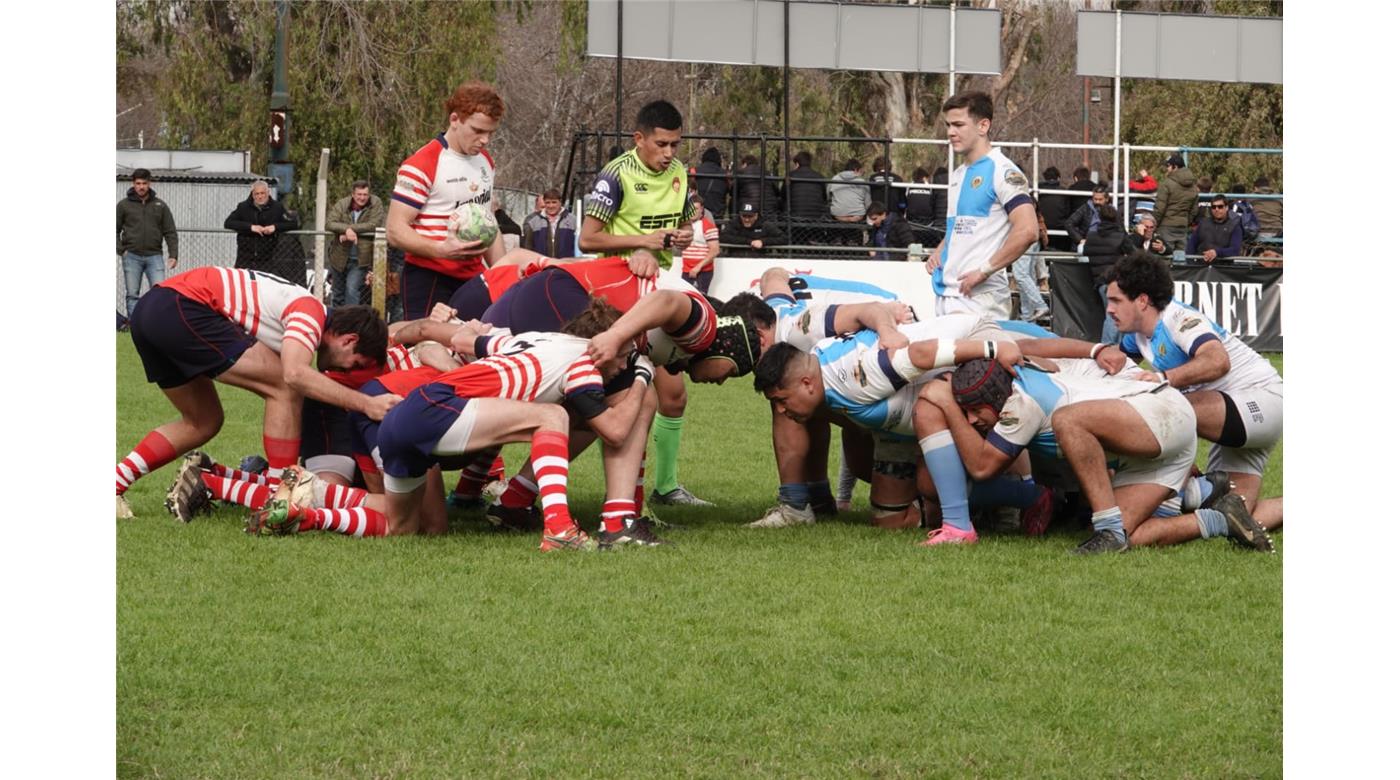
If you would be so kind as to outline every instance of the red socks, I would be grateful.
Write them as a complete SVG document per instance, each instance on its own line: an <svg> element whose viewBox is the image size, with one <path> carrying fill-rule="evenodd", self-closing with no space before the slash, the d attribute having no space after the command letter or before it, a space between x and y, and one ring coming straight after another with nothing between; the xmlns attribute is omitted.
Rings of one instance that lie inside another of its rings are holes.
<svg viewBox="0 0 1400 780"><path fill-rule="evenodd" d="M623 529L625 519L636 514L635 505L630 499L611 499L604 502L601 517L604 530L615 533Z"/></svg>
<svg viewBox="0 0 1400 780"><path fill-rule="evenodd" d="M270 475L280 476L282 470L297 462L300 449L300 439L276 439L263 435L264 448L268 464L268 471Z"/></svg>
<svg viewBox="0 0 1400 780"><path fill-rule="evenodd" d="M177 454L169 441L161 434L152 430L142 440L131 453L116 466L116 495L121 496L136 480L154 470L176 459Z"/></svg>
<svg viewBox="0 0 1400 780"><path fill-rule="evenodd" d="M533 505L538 494L538 488L536 483L520 475L516 475L510 481L506 490L500 497L502 505L511 508L526 508Z"/></svg>
<svg viewBox="0 0 1400 780"><path fill-rule="evenodd" d="M538 484L546 534L560 534L575 525L568 511L566 490L568 469L568 435L562 432L539 430L532 436L530 454L533 468Z"/></svg>

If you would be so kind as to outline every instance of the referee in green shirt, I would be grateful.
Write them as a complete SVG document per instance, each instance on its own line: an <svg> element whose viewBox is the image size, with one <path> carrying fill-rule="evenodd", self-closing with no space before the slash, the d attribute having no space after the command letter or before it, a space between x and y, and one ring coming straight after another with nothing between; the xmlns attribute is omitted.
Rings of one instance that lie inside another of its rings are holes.
<svg viewBox="0 0 1400 780"><path fill-rule="evenodd" d="M586 200L585 215L578 242L582 251L619 256L643 248L654 253L663 269L670 269L673 252L680 252L692 242L693 207L688 192L688 176L684 164L675 156L682 139L682 115L671 103L661 100L644 105L637 117L634 134L634 149L609 162L596 177ZM653 425L655 487L649 502L656 504L712 506L710 502L699 499L678 483L677 460L686 404L685 375L656 371L655 384L658 394L658 410Z"/></svg>

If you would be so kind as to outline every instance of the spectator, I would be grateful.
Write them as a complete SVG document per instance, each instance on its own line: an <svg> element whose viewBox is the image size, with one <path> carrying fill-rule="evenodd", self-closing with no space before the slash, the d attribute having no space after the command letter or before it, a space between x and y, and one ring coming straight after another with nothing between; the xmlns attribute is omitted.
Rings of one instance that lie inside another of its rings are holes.
<svg viewBox="0 0 1400 780"><path fill-rule="evenodd" d="M762 221L758 207L751 203L744 203L739 208L739 214L736 220L731 220L720 234L720 242L729 247L725 251L726 256L739 257L765 257L768 253L768 247L781 242L783 234L777 227L766 224Z"/></svg>
<svg viewBox="0 0 1400 780"><path fill-rule="evenodd" d="M1190 255L1201 254L1203 263L1231 263L1233 258L1241 254L1243 235L1239 216L1230 212L1228 202L1225 196L1217 194L1211 198L1209 207L1210 217L1198 223L1188 240L1185 252Z"/></svg>
<svg viewBox="0 0 1400 780"><path fill-rule="evenodd" d="M285 264L287 253L293 251L290 244L280 244L281 234L300 229L300 223L294 212L288 212L280 201L272 199L267 182L260 180L252 184L249 198L238 205L225 220L224 227L237 233L237 243L235 267L263 271L277 275ZM286 278L291 282L304 285L305 281L294 274Z"/></svg>
<svg viewBox="0 0 1400 780"><path fill-rule="evenodd" d="M726 198L730 189L730 185L722 164L722 156L717 148L710 146L702 153L700 165L695 169L695 191L699 193L704 206L714 218L726 213Z"/></svg>
<svg viewBox="0 0 1400 780"><path fill-rule="evenodd" d="M1061 190L1066 189L1060 180L1060 173L1057 167L1051 166L1042 171L1042 178L1038 186L1041 191L1039 198L1039 206L1047 231L1064 231L1066 222L1074 210L1072 196L1045 192L1043 190ZM1068 235L1048 235L1046 249L1064 252L1074 251L1074 246L1077 242L1072 241Z"/></svg>
<svg viewBox="0 0 1400 780"><path fill-rule="evenodd" d="M847 161L844 169L835 176L836 181L826 185L831 217L839 222L853 224L864 223L867 211L871 203L871 189L862 177L863 167L859 160L853 158ZM842 229L836 236L838 242L844 245L862 244L864 240L861 232L852 232Z"/></svg>
<svg viewBox="0 0 1400 780"><path fill-rule="evenodd" d="M882 202L886 205L887 212L904 216L907 206L906 189L892 186L891 183L898 183L904 181L899 175L888 170L887 159L883 156L875 158L872 162L872 176L870 176L872 200Z"/></svg>
<svg viewBox="0 0 1400 780"><path fill-rule="evenodd" d="M143 274L151 288L165 279L167 270L174 270L178 262L178 234L171 211L150 186L151 174L147 168L137 168L132 173L133 182L125 198L117 203L117 252L122 260L126 293L126 307L128 317L140 296ZM162 239L169 254L168 259L162 256Z"/></svg>
<svg viewBox="0 0 1400 780"><path fill-rule="evenodd" d="M1215 188L1214 180L1209 176L1203 175L1197 179L1196 184L1198 192L1197 196L1196 211L1192 219L1191 228L1210 217L1209 208L1210 197Z"/></svg>
<svg viewBox="0 0 1400 780"><path fill-rule="evenodd" d="M548 189L541 197L542 209L529 215L523 225L522 246L551 258L570 257L575 255L576 223L573 213L562 210L562 197L559 189Z"/></svg>
<svg viewBox="0 0 1400 780"><path fill-rule="evenodd" d="M1145 214L1140 217L1134 227L1134 232L1129 237L1134 250L1143 250L1156 255L1167 255L1168 251L1161 238L1156 235L1156 219L1150 214Z"/></svg>
<svg viewBox="0 0 1400 780"><path fill-rule="evenodd" d="M1259 223L1261 237L1283 237L1283 205L1281 199L1251 199L1251 204ZM1260 175L1254 182L1254 193L1264 195L1276 194L1270 185L1270 178Z"/></svg>
<svg viewBox="0 0 1400 780"><path fill-rule="evenodd" d="M782 193L786 197L792 219L808 221L824 221L828 213L826 203L826 176L812 168L812 158L810 153L804 150L797 153L792 158L793 168L789 173L790 187Z"/></svg>
<svg viewBox="0 0 1400 780"><path fill-rule="evenodd" d="M1137 177L1129 182L1128 187L1130 192L1147 193L1155 192L1158 186L1158 182L1150 173L1147 169L1140 169Z"/></svg>
<svg viewBox="0 0 1400 780"><path fill-rule="evenodd" d="M1097 185L1092 179L1091 172L1087 167L1079 166L1072 173L1073 181L1067 189L1085 193L1086 198ZM1086 201L1078 200L1079 196L1070 196L1071 211L1076 209Z"/></svg>
<svg viewBox="0 0 1400 780"><path fill-rule="evenodd" d="M1184 250L1199 190L1193 173L1187 168L1181 154L1173 154L1165 162L1166 174L1157 191L1153 213L1157 226L1157 232L1170 252Z"/></svg>
<svg viewBox="0 0 1400 780"><path fill-rule="evenodd" d="M1108 186L1096 184L1091 193L1091 199L1073 212L1065 224L1073 250L1082 255L1086 253L1084 247L1087 238L1098 227L1102 207L1108 204Z"/></svg>
<svg viewBox="0 0 1400 780"><path fill-rule="evenodd" d="M909 223L897 213L889 210L883 202L878 200L868 205L866 221L873 229L870 234L870 246L905 249L916 241ZM900 253L871 251L870 255L875 259L901 261L909 259L906 253Z"/></svg>
<svg viewBox="0 0 1400 780"><path fill-rule="evenodd" d="M375 230L385 225L386 209L380 198L371 194L369 181L357 180L352 185L351 194L335 203L327 213L326 227L334 236L327 248L327 263L331 285L331 305L335 307L350 304L369 304L369 298L364 275L372 267Z"/></svg>
<svg viewBox="0 0 1400 780"><path fill-rule="evenodd" d="M1093 279L1100 298L1106 309L1107 301L1107 281L1105 277L1119 258L1131 252L1133 248L1132 241L1121 225L1119 211L1106 202L1097 206L1098 216L1095 228L1086 237L1082 252L1089 259ZM1112 343L1118 341L1118 330L1112 318L1105 314L1100 337L1100 343Z"/></svg>
<svg viewBox="0 0 1400 780"><path fill-rule="evenodd" d="M758 158L752 155L746 155L742 158L740 168L736 171L735 198L736 207L743 203L750 203L767 214L778 208L780 193L776 177L771 177L766 181L760 178L766 174L759 163Z"/></svg>
<svg viewBox="0 0 1400 780"><path fill-rule="evenodd" d="M693 193L694 207L696 217L692 224L694 238L682 253L682 277L702 292L707 293L714 274L714 262L720 252L720 241L719 232L712 218L706 215L703 199L698 193Z"/></svg>

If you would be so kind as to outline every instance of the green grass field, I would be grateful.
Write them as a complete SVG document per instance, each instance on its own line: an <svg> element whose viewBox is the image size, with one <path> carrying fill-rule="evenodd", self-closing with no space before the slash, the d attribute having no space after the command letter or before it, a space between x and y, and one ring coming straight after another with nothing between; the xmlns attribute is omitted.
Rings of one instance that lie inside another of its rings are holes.
<svg viewBox="0 0 1400 780"><path fill-rule="evenodd" d="M806 528L759 532L740 527L771 504L776 487L765 404L745 379L720 388L693 387L681 463L682 481L721 508L669 511L671 547L602 554L540 554L537 537L491 533L478 515L461 514L447 538L355 540L328 534L253 539L242 534L242 512L226 508L182 526L160 508L175 467L150 474L127 493L137 518L118 522L117 772L121 777L635 777L834 776L898 777L1268 777L1282 774L1282 557L1246 553L1221 540L1084 560L1067 553L1082 536L1067 531L1044 539L989 535L973 548L919 549L921 534L882 532L863 525L862 511ZM118 336L118 458L173 411L144 376L128 337ZM228 422L207 450L223 462L260 450L261 404L253 395L221 386ZM600 457L587 452L570 473L570 505L590 528L601 500ZM1263 495L1281 495L1281 446L1272 460ZM513 466L524 450L506 450Z"/></svg>

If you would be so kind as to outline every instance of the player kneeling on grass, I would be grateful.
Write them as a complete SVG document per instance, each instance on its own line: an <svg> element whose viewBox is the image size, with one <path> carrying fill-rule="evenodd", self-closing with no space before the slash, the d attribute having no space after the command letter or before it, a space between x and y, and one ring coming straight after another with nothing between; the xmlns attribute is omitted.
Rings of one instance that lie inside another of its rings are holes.
<svg viewBox="0 0 1400 780"><path fill-rule="evenodd" d="M1074 551L1079 554L1127 551L1135 531L1187 481L1195 457L1195 418L1185 397L1163 382L1045 372L1026 364L1011 371L986 359L960 364L950 382L931 382L922 389L921 398L941 410L969 474L978 479L998 473L1028 446L1068 461L1093 512L1094 534ZM1213 516L1236 544L1261 550L1272 550L1267 534L1250 515L1238 496L1224 496L1211 507L1196 511L1200 523ZM1119 456L1115 471L1110 477L1107 451Z"/></svg>
<svg viewBox="0 0 1400 780"><path fill-rule="evenodd" d="M587 336L604 330L617 313L600 300L565 327L565 333L523 333L504 341L493 355L447 373L411 392L401 405L402 411L388 414L377 432L388 505L390 533L414 533L420 521L420 503L428 469L442 459L518 441L531 442L531 462L538 484L545 521L541 549L593 549L595 542L577 527L568 510L566 492L569 459L569 410L581 417L608 444L621 447L629 437L648 388L649 371L645 363L621 403L608 407L604 395L604 380L617 375L632 355L628 353L597 365L587 354ZM599 541L606 545L616 541L606 531Z"/></svg>
<svg viewBox="0 0 1400 780"><path fill-rule="evenodd" d="M872 473L871 501L876 513L874 524L890 527L918 526L917 510L909 508L914 499L918 451L915 447L914 407L919 384L962 361L994 354L1009 366L1021 360L1015 343L928 337L931 333L970 333L981 320L976 316L960 313L903 328L911 339L910 346L894 350L878 349L876 334L866 330L847 338L823 341L808 354L788 344L775 345L764 354L755 373L755 389L770 399L777 411L802 424L813 417L823 405L878 433L877 439L899 438L908 443L907 468L895 468L893 463ZM976 542L968 507L966 476L952 444L934 451L925 450L923 459L937 491L944 526L931 534L924 544Z"/></svg>
<svg viewBox="0 0 1400 780"><path fill-rule="evenodd" d="M328 319L324 305L303 288L264 272L212 267L193 270L165 280L140 300L131 317L132 338L149 381L157 383L181 417L150 432L116 468L117 515L131 516L122 494L140 477L211 440L223 426L224 414L213 380L252 391L264 399L263 443L273 476L296 461L299 452L302 398L307 397L381 418L399 400L395 395L372 399L338 384L312 367L313 358L321 369L355 369L384 363L388 326L369 306L339 307Z"/></svg>

